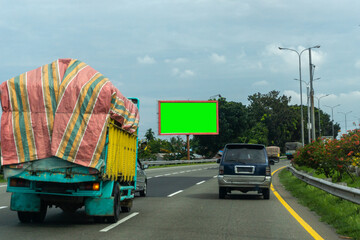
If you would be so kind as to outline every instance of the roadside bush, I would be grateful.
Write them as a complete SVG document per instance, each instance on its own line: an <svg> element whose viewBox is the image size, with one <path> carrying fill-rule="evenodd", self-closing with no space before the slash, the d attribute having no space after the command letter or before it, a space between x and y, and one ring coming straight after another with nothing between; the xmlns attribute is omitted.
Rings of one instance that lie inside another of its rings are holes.
<svg viewBox="0 0 360 240"><path fill-rule="evenodd" d="M349 172L349 166L360 166L360 130L353 130L342 136L340 140L318 139L310 144L305 145L303 148L299 149L293 160L294 164L301 166L306 166L315 170L317 174L324 174L328 178L332 178L336 182L340 181L345 173L352 177L352 176Z"/></svg>

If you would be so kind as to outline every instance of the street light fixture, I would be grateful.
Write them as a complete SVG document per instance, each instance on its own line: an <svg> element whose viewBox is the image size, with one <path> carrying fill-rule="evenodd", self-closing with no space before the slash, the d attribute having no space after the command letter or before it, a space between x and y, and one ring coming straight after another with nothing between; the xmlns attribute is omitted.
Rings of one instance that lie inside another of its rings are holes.
<svg viewBox="0 0 360 240"><path fill-rule="evenodd" d="M327 107L331 108L332 118L332 132L333 140L335 138L334 133L334 124L333 113L333 109L336 107L340 106L340 104L333 106L323 105L326 107Z"/></svg>
<svg viewBox="0 0 360 240"><path fill-rule="evenodd" d="M279 47L279 50L286 50L295 52L298 56L299 66L299 70L300 88L300 95L301 113L301 130L302 146L304 146L304 127L303 112L302 95L302 88L301 79L302 81L301 74L301 55L304 51L309 50L309 55L311 50L311 48L318 48L321 46L317 45L312 47L304 49L299 53L298 51L294 49L286 48Z"/></svg>
<svg viewBox="0 0 360 240"><path fill-rule="evenodd" d="M216 99L216 97L222 98L220 97L223 97L219 94L215 94L217 95L210 96L209 99Z"/></svg>
<svg viewBox="0 0 360 240"><path fill-rule="evenodd" d="M325 95L320 97L313 96L318 100L318 107L319 123L319 135L320 139L322 137L321 132L321 123L320 114L321 116L320 111L320 99L326 97L330 95L328 94Z"/></svg>
<svg viewBox="0 0 360 240"><path fill-rule="evenodd" d="M345 130L347 133L347 114L349 114L353 111L349 111L349 112L344 113L346 112L337 112L343 114L344 114L345 118Z"/></svg>

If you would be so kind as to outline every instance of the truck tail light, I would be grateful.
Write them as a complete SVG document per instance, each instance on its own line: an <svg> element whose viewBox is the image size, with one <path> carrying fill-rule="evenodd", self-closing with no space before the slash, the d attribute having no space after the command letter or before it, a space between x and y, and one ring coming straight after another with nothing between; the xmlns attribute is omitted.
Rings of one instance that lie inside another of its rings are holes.
<svg viewBox="0 0 360 240"><path fill-rule="evenodd" d="M13 187L30 187L30 181L24 179L18 178L11 178L10 181L10 186Z"/></svg>
<svg viewBox="0 0 360 240"><path fill-rule="evenodd" d="M219 175L223 175L224 173L224 166L220 166L219 169Z"/></svg>
<svg viewBox="0 0 360 240"><path fill-rule="evenodd" d="M92 190L97 191L101 190L100 189L100 183L96 182L97 183L93 183L93 185Z"/></svg>
<svg viewBox="0 0 360 240"><path fill-rule="evenodd" d="M80 190L99 191L100 189L100 183L98 182L86 182L81 184L80 183L80 187L79 185Z"/></svg>
<svg viewBox="0 0 360 240"><path fill-rule="evenodd" d="M266 169L266 176L271 176L271 171L270 166L267 166Z"/></svg>

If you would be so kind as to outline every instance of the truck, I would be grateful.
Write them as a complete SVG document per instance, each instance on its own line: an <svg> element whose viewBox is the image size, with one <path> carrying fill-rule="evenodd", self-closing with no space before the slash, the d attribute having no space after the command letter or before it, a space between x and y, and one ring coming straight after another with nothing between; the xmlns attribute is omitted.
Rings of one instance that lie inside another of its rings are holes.
<svg viewBox="0 0 360 240"><path fill-rule="evenodd" d="M296 154L297 149L301 148L302 147L302 143L298 142L286 142L285 145L285 153L287 157L288 160L293 159L295 152Z"/></svg>
<svg viewBox="0 0 360 240"><path fill-rule="evenodd" d="M266 147L266 150L269 160L274 163L277 162L279 162L280 158L280 147L276 146L270 146Z"/></svg>
<svg viewBox="0 0 360 240"><path fill-rule="evenodd" d="M36 222L44 222L48 207L57 207L66 212L74 212L84 206L86 214L93 217L95 222L117 222L122 212L129 212L132 207L136 185L137 136L139 120L139 99L128 99L103 75L85 63L76 59L59 59L53 62L10 79L0 84L1 100L3 112L1 118L1 163L7 183L7 192L11 193L10 209L17 212L19 221L23 223Z"/></svg>

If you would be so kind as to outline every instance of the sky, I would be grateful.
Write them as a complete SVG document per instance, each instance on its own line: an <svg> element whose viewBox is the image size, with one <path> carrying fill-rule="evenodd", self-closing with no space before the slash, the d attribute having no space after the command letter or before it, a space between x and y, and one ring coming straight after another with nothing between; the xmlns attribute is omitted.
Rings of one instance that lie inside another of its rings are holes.
<svg viewBox="0 0 360 240"><path fill-rule="evenodd" d="M247 96L259 92L265 94L274 89L291 98L291 104L300 104L300 82L293 79L299 79L299 56L293 51L280 51L279 47L291 48L299 52L320 44L320 48L311 50L312 62L315 66L314 79L314 95L321 98L319 107L331 116L331 106L340 105L334 109L334 121L340 124L343 134L345 130L345 112L348 130L355 128L353 122L360 124L360 110L358 106L360 99L360 23L359 15L360 1L352 0L333 1L329 0L306 1L256 0L155 0L142 1L104 0L100 1L88 0L69 0L55 1L41 0L21 1L0 0L0 83L60 58L71 58L83 61L110 79L125 97L136 97L140 99L140 138L150 127L156 134L158 130L158 100L207 100L218 93L229 101L241 102L248 106ZM302 77L303 82L309 82L309 51L305 50L301 55ZM303 104L306 104L306 83L303 83ZM319 106L316 98L315 107Z"/></svg>

